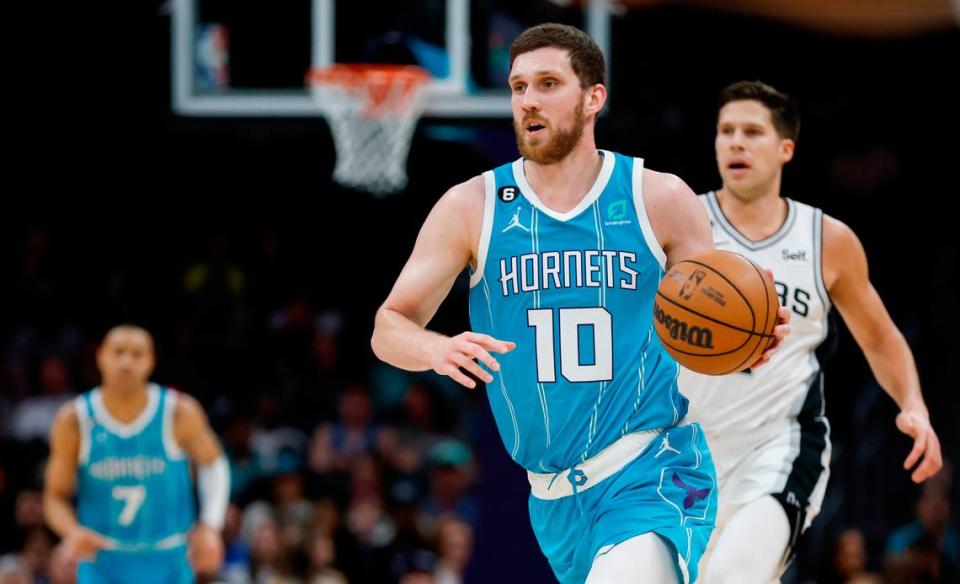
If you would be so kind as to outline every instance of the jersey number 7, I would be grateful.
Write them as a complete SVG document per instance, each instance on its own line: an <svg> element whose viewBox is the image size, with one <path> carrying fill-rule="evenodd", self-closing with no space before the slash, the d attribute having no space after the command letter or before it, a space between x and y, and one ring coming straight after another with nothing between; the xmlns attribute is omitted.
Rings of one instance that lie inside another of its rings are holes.
<svg viewBox="0 0 960 584"><path fill-rule="evenodd" d="M145 500L146 495L145 486L141 485L135 486L115 486L112 491L113 498L124 501L124 506L118 518L118 523L122 526L129 526L134 520L138 512Z"/></svg>

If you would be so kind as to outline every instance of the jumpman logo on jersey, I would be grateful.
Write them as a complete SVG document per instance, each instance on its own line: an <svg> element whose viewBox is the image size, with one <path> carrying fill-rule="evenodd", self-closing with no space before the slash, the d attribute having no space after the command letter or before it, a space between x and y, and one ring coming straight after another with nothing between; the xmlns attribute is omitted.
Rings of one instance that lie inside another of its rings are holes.
<svg viewBox="0 0 960 584"><path fill-rule="evenodd" d="M661 443L660 449L655 456L657 458L662 454L667 451L679 454L681 454L681 452L670 445L669 440L669 435L665 434L663 439Z"/></svg>
<svg viewBox="0 0 960 584"><path fill-rule="evenodd" d="M676 472L674 472L672 480L675 485L685 490L688 494L683 501L684 509L688 509L694 505L696 501L705 499L710 492L710 488L700 489L696 489L684 483Z"/></svg>
<svg viewBox="0 0 960 584"><path fill-rule="evenodd" d="M531 230L520 222L520 214L524 208L518 207L515 213L510 222L501 232L504 233L511 229L516 227L528 232Z"/></svg>

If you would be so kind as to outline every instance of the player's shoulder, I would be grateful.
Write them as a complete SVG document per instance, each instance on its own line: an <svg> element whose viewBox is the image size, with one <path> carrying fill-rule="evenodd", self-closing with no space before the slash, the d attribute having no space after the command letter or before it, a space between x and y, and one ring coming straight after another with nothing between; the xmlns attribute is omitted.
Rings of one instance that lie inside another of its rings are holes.
<svg viewBox="0 0 960 584"><path fill-rule="evenodd" d="M644 205L656 229L658 223L663 222L680 225L690 212L702 212L702 206L693 190L679 177L673 174L644 168L642 178L642 192Z"/></svg>
<svg viewBox="0 0 960 584"><path fill-rule="evenodd" d="M686 198L695 197L696 195L688 185L677 175L670 173L658 171L645 167L643 170L642 183L644 198L655 202L662 199L671 200L679 198Z"/></svg>
<svg viewBox="0 0 960 584"><path fill-rule="evenodd" d="M859 244L859 239L854 231L847 224L840 220L823 212L822 218L823 242L825 249L829 246L832 247L840 247L856 243Z"/></svg>
<svg viewBox="0 0 960 584"><path fill-rule="evenodd" d="M822 224L822 250L824 276L826 281L834 281L830 274L859 273L866 265L866 253L860 240L856 234L847 224L835 218L823 213Z"/></svg>
<svg viewBox="0 0 960 584"><path fill-rule="evenodd" d="M168 395L175 400L175 416L179 418L184 417L190 418L197 417L205 417L204 409L198 400L189 394L182 391L167 388Z"/></svg>
<svg viewBox="0 0 960 584"><path fill-rule="evenodd" d="M448 189L440 198L436 204L433 213L443 220L444 224L467 226L468 232L472 233L478 231L483 216L485 205L485 178L481 175L477 175Z"/></svg>
<svg viewBox="0 0 960 584"><path fill-rule="evenodd" d="M76 397L63 403L58 409L54 419L54 425L61 424L67 424L74 425L78 424L78 420L76 408Z"/></svg>
<svg viewBox="0 0 960 584"><path fill-rule="evenodd" d="M465 181L452 186L441 198L441 200L447 200L451 205L465 209L478 206L482 208L484 202L485 192L485 177L482 175L477 175Z"/></svg>
<svg viewBox="0 0 960 584"><path fill-rule="evenodd" d="M175 409L173 419L173 431L178 443L185 443L198 432L208 425L206 414L201 404L193 397L181 391L175 392L176 398Z"/></svg>
<svg viewBox="0 0 960 584"><path fill-rule="evenodd" d="M51 429L51 434L54 439L58 436L69 437L74 436L78 436L80 432L80 423L76 409L76 400L81 398L75 398L67 401L60 406L55 416Z"/></svg>

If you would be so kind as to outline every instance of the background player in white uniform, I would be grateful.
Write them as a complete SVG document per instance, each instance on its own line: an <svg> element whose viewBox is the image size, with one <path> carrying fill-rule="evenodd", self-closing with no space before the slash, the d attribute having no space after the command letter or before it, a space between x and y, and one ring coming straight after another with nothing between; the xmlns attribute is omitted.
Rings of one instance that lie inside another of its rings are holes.
<svg viewBox="0 0 960 584"><path fill-rule="evenodd" d="M69 560L79 562L78 583L117 584L179 583L193 581L193 572L213 574L222 562L223 546L220 536L229 496L229 469L218 442L208 424L201 406L187 395L148 382L155 363L152 335L140 327L124 325L109 330L96 354L103 384L61 408L51 431L51 452L46 471L44 490L44 511L49 526L62 537ZM193 510L193 492L187 462L198 463L200 513L198 521ZM70 501L77 495L76 508Z"/></svg>
<svg viewBox="0 0 960 584"><path fill-rule="evenodd" d="M720 507L710 549L700 565L706 583L766 583L780 574L798 537L818 513L826 487L830 457L829 424L824 415L822 374L816 351L827 336L827 313L834 304L864 353L877 380L902 410L896 419L897 428L914 438L914 447L904 463L907 470L923 459L911 476L918 483L937 473L941 465L940 445L929 421L911 351L869 280L865 254L860 241L848 226L814 208L780 196L782 168L792 158L800 125L796 109L789 97L760 82L737 82L721 93L715 148L723 188L699 197L710 217L716 248L740 252L773 271L781 304L792 312L791 331L777 359L766 367L732 376L710 377L683 370L679 380L681 390L691 401L690 416L705 428L718 473Z"/></svg>

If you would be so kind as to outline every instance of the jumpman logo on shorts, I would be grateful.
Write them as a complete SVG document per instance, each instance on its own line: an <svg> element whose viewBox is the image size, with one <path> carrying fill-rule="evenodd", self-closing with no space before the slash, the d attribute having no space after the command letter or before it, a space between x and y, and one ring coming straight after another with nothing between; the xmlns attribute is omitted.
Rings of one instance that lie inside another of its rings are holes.
<svg viewBox="0 0 960 584"><path fill-rule="evenodd" d="M688 494L683 501L684 509L688 509L694 505L696 501L705 499L710 492L710 488L700 489L696 489L684 483L676 472L674 472L672 480L675 485L685 490Z"/></svg>
<svg viewBox="0 0 960 584"><path fill-rule="evenodd" d="M669 440L669 435L665 434L663 439L661 443L660 449L655 456L656 459L662 454L667 451L672 452L677 454L681 454L681 452L670 445Z"/></svg>
<svg viewBox="0 0 960 584"><path fill-rule="evenodd" d="M510 222L501 232L504 233L511 229L516 227L528 232L531 230L520 222L520 214L524 208L518 207L517 211L512 218Z"/></svg>

